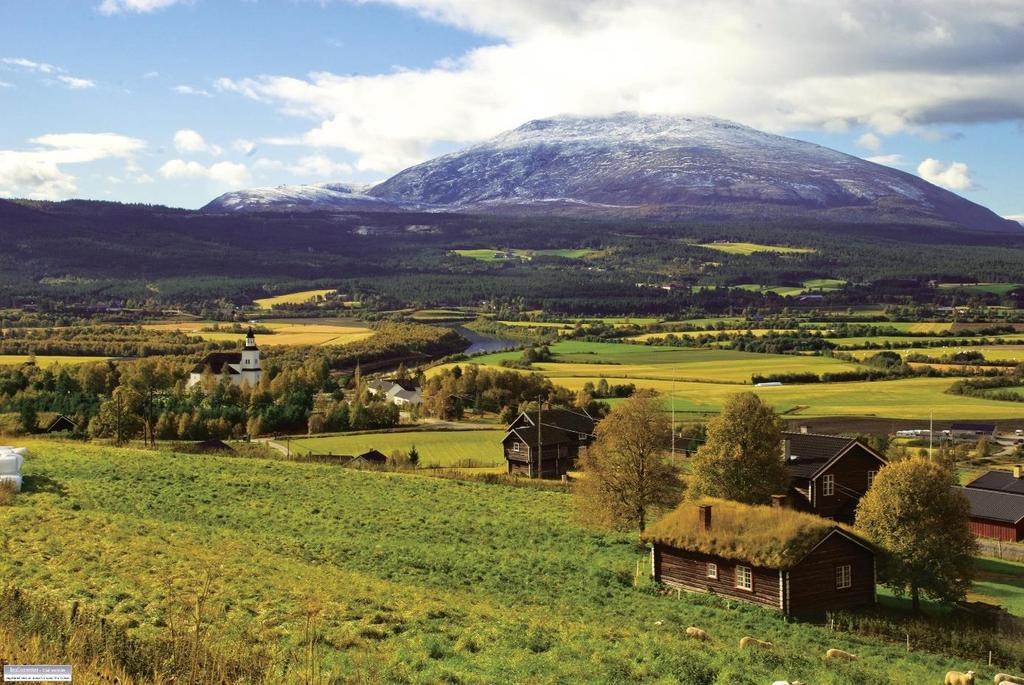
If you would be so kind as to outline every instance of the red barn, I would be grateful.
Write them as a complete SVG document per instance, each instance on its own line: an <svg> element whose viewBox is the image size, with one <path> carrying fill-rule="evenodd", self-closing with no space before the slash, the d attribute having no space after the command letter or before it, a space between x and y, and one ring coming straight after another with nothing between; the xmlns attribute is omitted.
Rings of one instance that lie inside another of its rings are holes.
<svg viewBox="0 0 1024 685"><path fill-rule="evenodd" d="M707 498L695 503L685 503L644 532L643 539L652 545L652 575L656 582L690 591L712 593L778 610L787 615L813 615L836 609L847 609L870 605L875 602L875 560L873 547L848 528L817 516L782 507L752 506L729 501Z"/></svg>
<svg viewBox="0 0 1024 685"><path fill-rule="evenodd" d="M969 487L958 488L957 490L965 495L970 504L970 518L969 523L971 531L977 537L991 538L1004 541L1019 542L1024 540L1024 495L990 490L977 489Z"/></svg>

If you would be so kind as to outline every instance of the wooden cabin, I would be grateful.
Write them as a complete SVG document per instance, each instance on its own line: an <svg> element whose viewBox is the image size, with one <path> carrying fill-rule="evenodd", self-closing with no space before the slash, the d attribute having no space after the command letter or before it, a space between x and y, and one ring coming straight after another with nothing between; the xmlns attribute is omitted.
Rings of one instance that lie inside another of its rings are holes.
<svg viewBox="0 0 1024 685"><path fill-rule="evenodd" d="M799 432L783 432L783 457L791 478L789 495L794 508L845 523L853 523L857 505L872 483L875 476L887 463L882 456L854 438Z"/></svg>
<svg viewBox="0 0 1024 685"><path fill-rule="evenodd" d="M573 468L580 454L593 442L596 420L583 410L559 409L541 411L523 412L510 424L502 441L508 474L520 474L532 477L560 477Z"/></svg>
<svg viewBox="0 0 1024 685"><path fill-rule="evenodd" d="M55 417L47 426L44 431L46 434L64 432L72 433L78 430L77 424L70 418L62 414Z"/></svg>
<svg viewBox="0 0 1024 685"><path fill-rule="evenodd" d="M875 604L875 555L873 547L846 527L820 517L779 506L752 506L729 501L707 498L696 502L687 502L645 531L642 538L651 545L653 578L657 582L688 591L712 593L777 610L787 615L815 615L830 610L855 608Z"/></svg>

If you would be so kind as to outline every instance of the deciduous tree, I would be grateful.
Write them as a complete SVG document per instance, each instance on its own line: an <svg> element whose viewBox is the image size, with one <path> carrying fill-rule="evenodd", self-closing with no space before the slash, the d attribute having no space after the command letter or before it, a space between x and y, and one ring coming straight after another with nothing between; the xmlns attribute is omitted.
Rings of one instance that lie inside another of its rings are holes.
<svg viewBox="0 0 1024 685"><path fill-rule="evenodd" d="M720 414L708 423L706 441L698 448L693 462L691 488L694 495L722 498L752 504L767 504L773 494L783 494L788 490L789 476L782 457L781 421L775 411L754 393L747 392L734 395L727 400Z"/></svg>
<svg viewBox="0 0 1024 685"><path fill-rule="evenodd" d="M584 475L574 490L574 504L582 518L592 523L620 528L632 527L642 532L646 525L648 514L653 508L673 506L681 497L681 485L677 470L666 458L665 451L670 438L670 425L661 399L645 393L636 395L617 406L597 427L595 443L582 455L581 464Z"/></svg>
<svg viewBox="0 0 1024 685"><path fill-rule="evenodd" d="M871 487L858 506L856 521L858 527L885 551L879 562L879 579L900 596L909 591L915 610L920 608L920 595L942 601L955 601L964 597L971 581L977 544L969 529L969 504L965 496L952 488L956 481L954 471L940 464L918 456L885 466L876 476Z"/></svg>

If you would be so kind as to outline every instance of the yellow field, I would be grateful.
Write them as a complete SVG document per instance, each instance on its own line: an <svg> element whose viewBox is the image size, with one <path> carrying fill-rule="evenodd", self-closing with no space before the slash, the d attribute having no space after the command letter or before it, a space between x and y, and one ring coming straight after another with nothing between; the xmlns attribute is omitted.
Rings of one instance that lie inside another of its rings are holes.
<svg viewBox="0 0 1024 685"><path fill-rule="evenodd" d="M940 357L961 352L977 351L982 353L987 361L1017 361L1024 362L1024 345L985 345L980 346L930 347L922 347L891 350L903 357L913 353L934 357ZM853 350L848 353L856 358L861 359L877 354L880 350Z"/></svg>
<svg viewBox="0 0 1024 685"><path fill-rule="evenodd" d="M780 246L776 246L745 242L718 242L702 244L699 246L731 254L748 255L758 252L770 252L782 254L792 254L811 253L816 251L811 248L799 248Z"/></svg>
<svg viewBox="0 0 1024 685"><path fill-rule="evenodd" d="M626 338L629 340L641 341L662 339L670 335L674 335L679 338L694 338L709 335L716 336L722 334L733 336L750 334L757 337L761 337L771 333L797 333L797 329L731 329L727 330L687 331L662 332L643 334Z"/></svg>
<svg viewBox="0 0 1024 685"><path fill-rule="evenodd" d="M38 355L34 357L37 366L44 368L50 367L57 364L64 365L71 365L102 361L106 361L110 357L82 356L68 356L54 355L50 356ZM0 355L0 366L5 365L22 365L34 358L29 355Z"/></svg>
<svg viewBox="0 0 1024 685"><path fill-rule="evenodd" d="M258 344L270 346L342 345L371 337L375 333L367 327L330 324L314 324L275 322L261 322L260 326L272 330L273 334L256 335ZM205 331L201 329L213 327L213 322L193 322L169 322L144 325L149 330L178 331L213 341L242 341L246 334L227 331Z"/></svg>
<svg viewBox="0 0 1024 685"><path fill-rule="evenodd" d="M304 304L316 298L322 298L337 291L333 289L323 289L321 290L315 290L303 291L258 299L254 301L257 306L264 309L271 309L274 305L291 304Z"/></svg>

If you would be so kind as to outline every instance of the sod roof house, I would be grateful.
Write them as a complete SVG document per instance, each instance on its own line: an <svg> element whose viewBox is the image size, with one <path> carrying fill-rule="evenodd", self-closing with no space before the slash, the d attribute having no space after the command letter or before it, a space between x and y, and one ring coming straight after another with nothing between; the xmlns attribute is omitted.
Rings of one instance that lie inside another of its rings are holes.
<svg viewBox="0 0 1024 685"><path fill-rule="evenodd" d="M522 412L509 426L502 441L508 474L549 477L559 477L573 468L582 450L586 450L595 438L596 420L583 410L559 409Z"/></svg>
<svg viewBox="0 0 1024 685"><path fill-rule="evenodd" d="M775 609L787 615L810 615L836 609L849 609L873 604L875 600L875 557L873 547L847 527L826 519L780 506L752 506L724 500L706 498L695 502L686 502L645 531L642 537L652 548L652 571L655 581L689 591L712 593Z"/></svg>
<svg viewBox="0 0 1024 685"><path fill-rule="evenodd" d="M790 475L790 497L794 508L848 523L852 523L857 505L879 471L887 462L882 456L854 438L799 432L783 432L783 456Z"/></svg>

